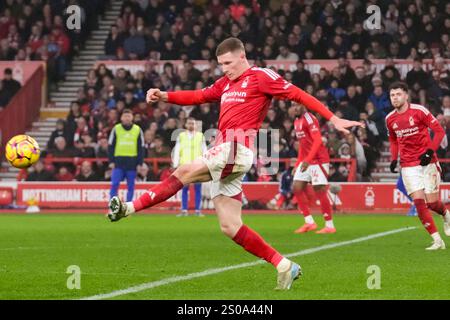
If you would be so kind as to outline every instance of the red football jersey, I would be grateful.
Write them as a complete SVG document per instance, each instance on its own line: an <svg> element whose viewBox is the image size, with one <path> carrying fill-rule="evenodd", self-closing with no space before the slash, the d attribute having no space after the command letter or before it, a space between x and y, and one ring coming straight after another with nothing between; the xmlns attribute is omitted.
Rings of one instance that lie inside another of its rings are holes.
<svg viewBox="0 0 450 320"><path fill-rule="evenodd" d="M247 146L252 146L255 137L269 109L272 97L277 97L292 100L303 104L308 108L322 114L326 119L330 119L333 114L316 99L285 80L277 73L270 69L255 67L251 67L244 72L240 77L234 80L229 80L226 76L222 77L210 86L201 90L170 92L168 94L168 101L173 103L184 104L200 104L206 102L220 102L220 111L218 129L223 137L216 142L227 141L237 141Z"/></svg>
<svg viewBox="0 0 450 320"><path fill-rule="evenodd" d="M414 104L410 104L406 112L400 113L395 110L390 113L386 116L386 123L389 133L389 139L391 146L391 150L392 160L396 160L398 155L398 150L400 153L400 166L405 167L416 166L420 165L420 161L419 157L429 149L436 151L445 133L436 118L432 115L428 109L420 105ZM431 140L428 128L433 130L435 139ZM436 153L434 153L431 163L437 162Z"/></svg>
<svg viewBox="0 0 450 320"><path fill-rule="evenodd" d="M310 164L321 164L330 162L328 151L323 143L318 120L314 115L306 111L301 117L296 119L294 123L294 128L296 136L300 143L298 156L297 165L304 160Z"/></svg>

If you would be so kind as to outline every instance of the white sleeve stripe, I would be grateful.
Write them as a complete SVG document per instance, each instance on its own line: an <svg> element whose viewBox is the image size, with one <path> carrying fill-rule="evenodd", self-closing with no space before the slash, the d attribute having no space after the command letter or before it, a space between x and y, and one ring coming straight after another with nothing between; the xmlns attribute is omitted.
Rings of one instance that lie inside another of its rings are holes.
<svg viewBox="0 0 450 320"><path fill-rule="evenodd" d="M409 107L413 108L411 109L420 110L426 114L424 115L428 115L430 113L429 110L424 107L420 105L412 105Z"/></svg>
<svg viewBox="0 0 450 320"><path fill-rule="evenodd" d="M276 72L271 69L267 68L266 70L270 73L273 74L274 77L276 78L280 77L279 76Z"/></svg>
<svg viewBox="0 0 450 320"><path fill-rule="evenodd" d="M256 68L256 70L262 71L268 75L272 80L275 80L280 77L280 76L273 71L269 69L265 68Z"/></svg>
<svg viewBox="0 0 450 320"><path fill-rule="evenodd" d="M313 120L310 115L311 114L305 113L305 117L308 123L308 124L312 124L313 122Z"/></svg>
<svg viewBox="0 0 450 320"><path fill-rule="evenodd" d="M261 69L261 71L262 71L268 75L272 80L276 80L276 78L266 70L265 69Z"/></svg>

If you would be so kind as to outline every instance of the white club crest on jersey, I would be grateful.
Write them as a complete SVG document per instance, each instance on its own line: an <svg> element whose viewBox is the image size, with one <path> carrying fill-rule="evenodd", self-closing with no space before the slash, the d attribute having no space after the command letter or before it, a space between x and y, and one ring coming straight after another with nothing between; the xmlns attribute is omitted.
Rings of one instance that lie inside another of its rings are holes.
<svg viewBox="0 0 450 320"><path fill-rule="evenodd" d="M410 115L409 122L412 127L415 123L414 122L414 120L412 116L411 117Z"/></svg>
<svg viewBox="0 0 450 320"><path fill-rule="evenodd" d="M394 123L393 125L393 129L397 129L398 127L397 123Z"/></svg>
<svg viewBox="0 0 450 320"><path fill-rule="evenodd" d="M248 84L249 78L248 76L247 76L242 83L241 88L246 88Z"/></svg>

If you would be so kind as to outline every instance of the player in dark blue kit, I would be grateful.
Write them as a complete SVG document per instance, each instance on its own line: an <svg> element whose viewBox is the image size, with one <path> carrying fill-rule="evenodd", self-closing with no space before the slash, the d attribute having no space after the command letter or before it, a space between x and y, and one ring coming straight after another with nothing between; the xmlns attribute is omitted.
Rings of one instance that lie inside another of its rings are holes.
<svg viewBox="0 0 450 320"><path fill-rule="evenodd" d="M397 181L397 185L396 186L398 190L408 198L411 204L411 206L409 210L407 215L410 216L417 216L417 210L413 202L413 200L408 194L404 185L404 183L401 175L400 175Z"/></svg>
<svg viewBox="0 0 450 320"><path fill-rule="evenodd" d="M290 166L282 173L279 188L279 193L275 195L275 197L268 203L268 208L277 210L282 208L284 203L291 200L293 195L292 191L293 175L293 169L297 160L296 158L292 158L290 162Z"/></svg>

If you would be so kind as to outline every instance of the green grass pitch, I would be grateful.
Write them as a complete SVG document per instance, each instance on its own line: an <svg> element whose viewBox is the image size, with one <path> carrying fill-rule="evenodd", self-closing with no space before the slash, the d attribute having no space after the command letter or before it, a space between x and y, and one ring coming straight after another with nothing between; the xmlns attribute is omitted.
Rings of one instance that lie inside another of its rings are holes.
<svg viewBox="0 0 450 320"><path fill-rule="evenodd" d="M305 275L293 284L291 291L275 292L276 272L272 266L265 263L193 278L186 278L166 284L165 279L186 275L211 269L228 267L258 260L221 234L216 216L178 218L173 215L137 215L112 224L102 215L84 215L52 214L18 215L2 214L0 220L0 299L75 299L108 293L147 283L163 280L162 285L137 292L119 295L111 299L317 299L450 299L450 249L428 252L423 249L432 242L416 217L385 215L335 215L335 222L338 232L333 235L319 235L312 233L300 235L292 233L304 220L297 215L244 215L244 222L257 231L281 253L286 254L355 239L382 232L408 227L417 228L386 236L310 253L292 258L302 266ZM70 265L78 265L81 271L81 289L68 290L67 279L72 275L65 272ZM367 280L371 276L366 269L373 264L380 268L381 289L368 289ZM434 217L442 236L442 218ZM317 216L316 221L323 225L322 217Z"/></svg>

